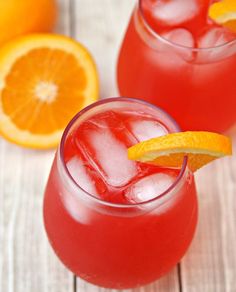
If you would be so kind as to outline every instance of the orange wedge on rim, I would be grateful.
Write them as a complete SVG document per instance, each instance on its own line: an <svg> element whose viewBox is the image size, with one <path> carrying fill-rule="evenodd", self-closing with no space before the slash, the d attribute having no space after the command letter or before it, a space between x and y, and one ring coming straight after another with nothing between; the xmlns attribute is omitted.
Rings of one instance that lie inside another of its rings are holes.
<svg viewBox="0 0 236 292"><path fill-rule="evenodd" d="M153 164L166 167L181 167L184 157L188 155L188 166L190 170L195 171L210 162L221 157L232 154L232 146L230 138L216 133L196 131L190 131L186 132L183 132L167 134L167 135L155 138L136 144L128 149L128 159L134 160Z"/></svg>
<svg viewBox="0 0 236 292"><path fill-rule="evenodd" d="M0 134L10 141L23 146L35 148L48 148L56 146L60 139L63 130L71 118L82 108L98 99L98 77L94 62L88 51L79 43L65 36L49 34L38 34L21 37L5 45L0 51Z"/></svg>
<svg viewBox="0 0 236 292"><path fill-rule="evenodd" d="M209 17L215 21L217 23L229 28L230 29L235 32L236 32L236 1L234 0L222 0L224 1L217 2L212 4L209 9Z"/></svg>

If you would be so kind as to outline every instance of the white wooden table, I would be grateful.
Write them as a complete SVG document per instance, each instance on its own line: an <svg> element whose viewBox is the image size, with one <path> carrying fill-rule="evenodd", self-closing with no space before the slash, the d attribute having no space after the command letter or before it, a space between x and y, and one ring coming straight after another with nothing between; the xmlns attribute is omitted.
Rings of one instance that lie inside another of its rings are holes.
<svg viewBox="0 0 236 292"><path fill-rule="evenodd" d="M0 292L99 292L118 291L98 288L77 278L64 267L55 256L47 240L42 221L42 209L43 193L53 156L53 151L33 151L20 148L0 139ZM177 267L159 281L148 286L129 291L144 292L175 292L179 291L190 292L236 292L236 156L231 158L227 158L213 163L197 173L196 177L199 195L200 211L200 218L195 238L188 252ZM101 91L101 97L117 96L117 92L115 80L115 69L117 52L135 0L60 0L60 20L57 31L74 37L90 49L97 63L100 75ZM236 128L229 133L234 137L234 145L236 145Z"/></svg>

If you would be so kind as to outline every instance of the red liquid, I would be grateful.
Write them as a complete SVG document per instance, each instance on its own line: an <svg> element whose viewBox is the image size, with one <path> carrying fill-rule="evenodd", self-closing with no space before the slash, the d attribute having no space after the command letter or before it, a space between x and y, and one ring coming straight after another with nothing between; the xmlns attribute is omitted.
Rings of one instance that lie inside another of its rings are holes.
<svg viewBox="0 0 236 292"><path fill-rule="evenodd" d="M215 24L207 18L207 14L209 3L214 1L200 0L196 1L198 9L196 14L186 20L176 24L171 22L166 23L163 19L159 19L153 15L154 9L159 10L157 3L168 3L177 1L160 1L142 0L143 14L149 26L161 36L175 43L189 48L181 48L166 42L148 31L140 12L136 9L130 21L120 52L117 71L119 88L121 95L145 99L169 112L179 124L183 130L206 130L223 132L235 123L236 93L236 76L235 72L236 64L236 42L221 47L199 51L193 51L189 47L200 48L215 47L236 39L235 34ZM178 37L171 35L175 29L184 29L185 34Z"/></svg>
<svg viewBox="0 0 236 292"><path fill-rule="evenodd" d="M44 209L44 217L46 230L50 241L57 255L67 267L77 275L94 284L105 287L114 288L127 288L143 285L159 278L173 267L180 259L186 251L192 239L197 221L197 208L196 193L193 175L187 170L172 191L148 204L142 205L133 205L142 201L154 198L167 189L175 181L180 174L180 170L170 169L165 169L144 164L128 161L122 150L145 138L141 135L162 135L169 131L161 122L157 112L155 117L146 114L144 106L140 112L130 106L129 110L122 108L112 110L108 109L83 121L72 130L66 140L64 150L64 159L74 179L85 189L92 191L95 196L107 202L120 203L120 207L112 205L104 205L87 195L80 189L75 190L73 183L63 172L61 162L56 157L51 172L45 194ZM79 175L80 162L86 170L87 176ZM103 154L102 152L108 141L112 142ZM108 163L101 163L105 152ZM141 129L146 128L145 132L141 133L138 125L143 122ZM109 163L115 163L117 168L111 168ZM93 183L88 186L86 177ZM120 161L122 161L122 171L120 172ZM113 154L108 153L112 147ZM76 164L79 168L76 175ZM93 148L95 140L97 148ZM117 161L115 151L119 157Z"/></svg>

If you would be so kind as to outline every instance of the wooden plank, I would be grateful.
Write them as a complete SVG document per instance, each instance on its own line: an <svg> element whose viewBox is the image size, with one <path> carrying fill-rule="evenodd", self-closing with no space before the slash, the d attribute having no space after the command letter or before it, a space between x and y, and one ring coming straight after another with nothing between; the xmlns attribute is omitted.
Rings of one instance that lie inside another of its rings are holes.
<svg viewBox="0 0 236 292"><path fill-rule="evenodd" d="M117 96L116 79L116 59L123 35L127 26L130 15L136 1L134 0L100 0L95 2L94 0L75 0L73 10L75 14L73 18L76 24L74 34L75 38L87 47L91 52L94 57L98 67L100 78L100 94L102 98L106 97ZM165 292L171 291L172 292L179 291L178 279L177 274L177 269L174 269L173 271L159 281L143 288L135 289L128 291L143 292L152 292L156 291ZM101 292L110 291L114 292L119 290L110 290L96 287L87 283L80 279L77 279L77 292Z"/></svg>
<svg viewBox="0 0 236 292"><path fill-rule="evenodd" d="M183 291L190 292L232 292L236 291L236 284L235 280L236 276L236 174L236 156L217 161L197 173L197 183L198 187L200 208L198 229L193 244L181 264L182 272L182 279ZM236 151L236 130L234 133L234 147Z"/></svg>
<svg viewBox="0 0 236 292"><path fill-rule="evenodd" d="M21 149L0 139L0 291L7 292L44 292L53 291L58 292L73 291L74 286L72 274L67 271L53 253L49 245L43 228L42 217L42 196L54 152L38 152ZM197 174L197 179L200 201L200 217L198 229L195 239L189 251L181 263L182 290L188 292L236 292L235 280L236 274L236 179L236 157L216 162ZM101 82L101 96L105 97L117 95L115 76L115 69L117 52L135 0L128 1L124 0L60 0L60 20L56 31L74 36L88 47L94 56L98 66ZM179 291L177 272L175 268L171 273L157 282L145 287L128 291L138 292ZM114 292L119 290L100 289L77 278L77 292ZM236 136L234 136L234 145L236 145Z"/></svg>
<svg viewBox="0 0 236 292"><path fill-rule="evenodd" d="M3 206L3 197L4 199L3 187L5 182L4 175L3 163L4 157L4 153L5 152L1 151L1 139L0 141L0 291L2 291L2 285L4 276L3 274L4 262L3 264L4 253L5 249L3 240L4 236L5 228L4 223Z"/></svg>
<svg viewBox="0 0 236 292"><path fill-rule="evenodd" d="M76 39L83 43L90 51L95 59L99 71L100 83L100 95L102 98L107 97L112 97L117 96L116 79L116 61L117 55L122 38L128 23L129 17L134 6L135 0L101 0L97 1L91 0L75 0L75 22L76 20L75 35Z"/></svg>
<svg viewBox="0 0 236 292"><path fill-rule="evenodd" d="M73 278L59 262L53 253L50 247L43 227L42 214L42 201L44 188L53 156L53 152L39 152L21 149L2 140L0 144L1 162L1 219L1 244L2 280L0 284L3 291L32 292L57 291L73 291Z"/></svg>
<svg viewBox="0 0 236 292"><path fill-rule="evenodd" d="M11 144L1 139L0 142L0 291L5 292L72 292L74 287L73 282L73 275L65 269L54 254L47 240L43 225L42 210L43 193L54 153L54 151L46 152L26 150ZM60 19L57 30L69 34L70 30L69 15L69 2L66 0L60 2Z"/></svg>
<svg viewBox="0 0 236 292"><path fill-rule="evenodd" d="M132 289L121 290L111 289L100 288L96 286L90 284L78 278L77 279L76 288L77 288L76 292L123 292L121 291L128 292L179 292L179 286L177 274L177 270L175 267L168 275L160 279L160 280L143 287Z"/></svg>
<svg viewBox="0 0 236 292"><path fill-rule="evenodd" d="M73 1L74 0L57 0L59 10L56 27L55 28L55 32L60 34L64 34L70 36L73 28L73 21L71 17L71 8Z"/></svg>

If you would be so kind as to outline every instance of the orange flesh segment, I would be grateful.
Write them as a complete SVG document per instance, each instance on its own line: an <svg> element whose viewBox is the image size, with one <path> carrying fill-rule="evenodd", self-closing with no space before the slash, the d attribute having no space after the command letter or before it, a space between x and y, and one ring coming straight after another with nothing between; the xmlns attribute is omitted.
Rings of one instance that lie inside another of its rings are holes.
<svg viewBox="0 0 236 292"><path fill-rule="evenodd" d="M155 138L136 144L128 149L128 155L129 159L153 164L166 167L181 167L185 156L188 156L188 166L193 172L212 161L221 157L232 154L232 144L230 138L226 137L226 136L215 133L199 131L190 131L186 132L173 133L163 136Z"/></svg>
<svg viewBox="0 0 236 292"><path fill-rule="evenodd" d="M215 21L215 22L228 28L232 31L236 33L236 1L234 0L220 0L222 1L212 3L209 9L208 13L210 18Z"/></svg>
<svg viewBox="0 0 236 292"><path fill-rule="evenodd" d="M63 129L71 118L81 106L84 102L83 90L85 89L87 80L83 68L79 67L78 60L71 54L58 49L40 48L34 49L25 55L21 57L15 62L5 80L5 86L2 92L2 104L3 110L11 119L16 126L23 130L27 130L35 134L45 134L50 133L58 129ZM43 84L50 85L51 90L48 94L51 98L51 102L46 102L37 95L37 87Z"/></svg>

